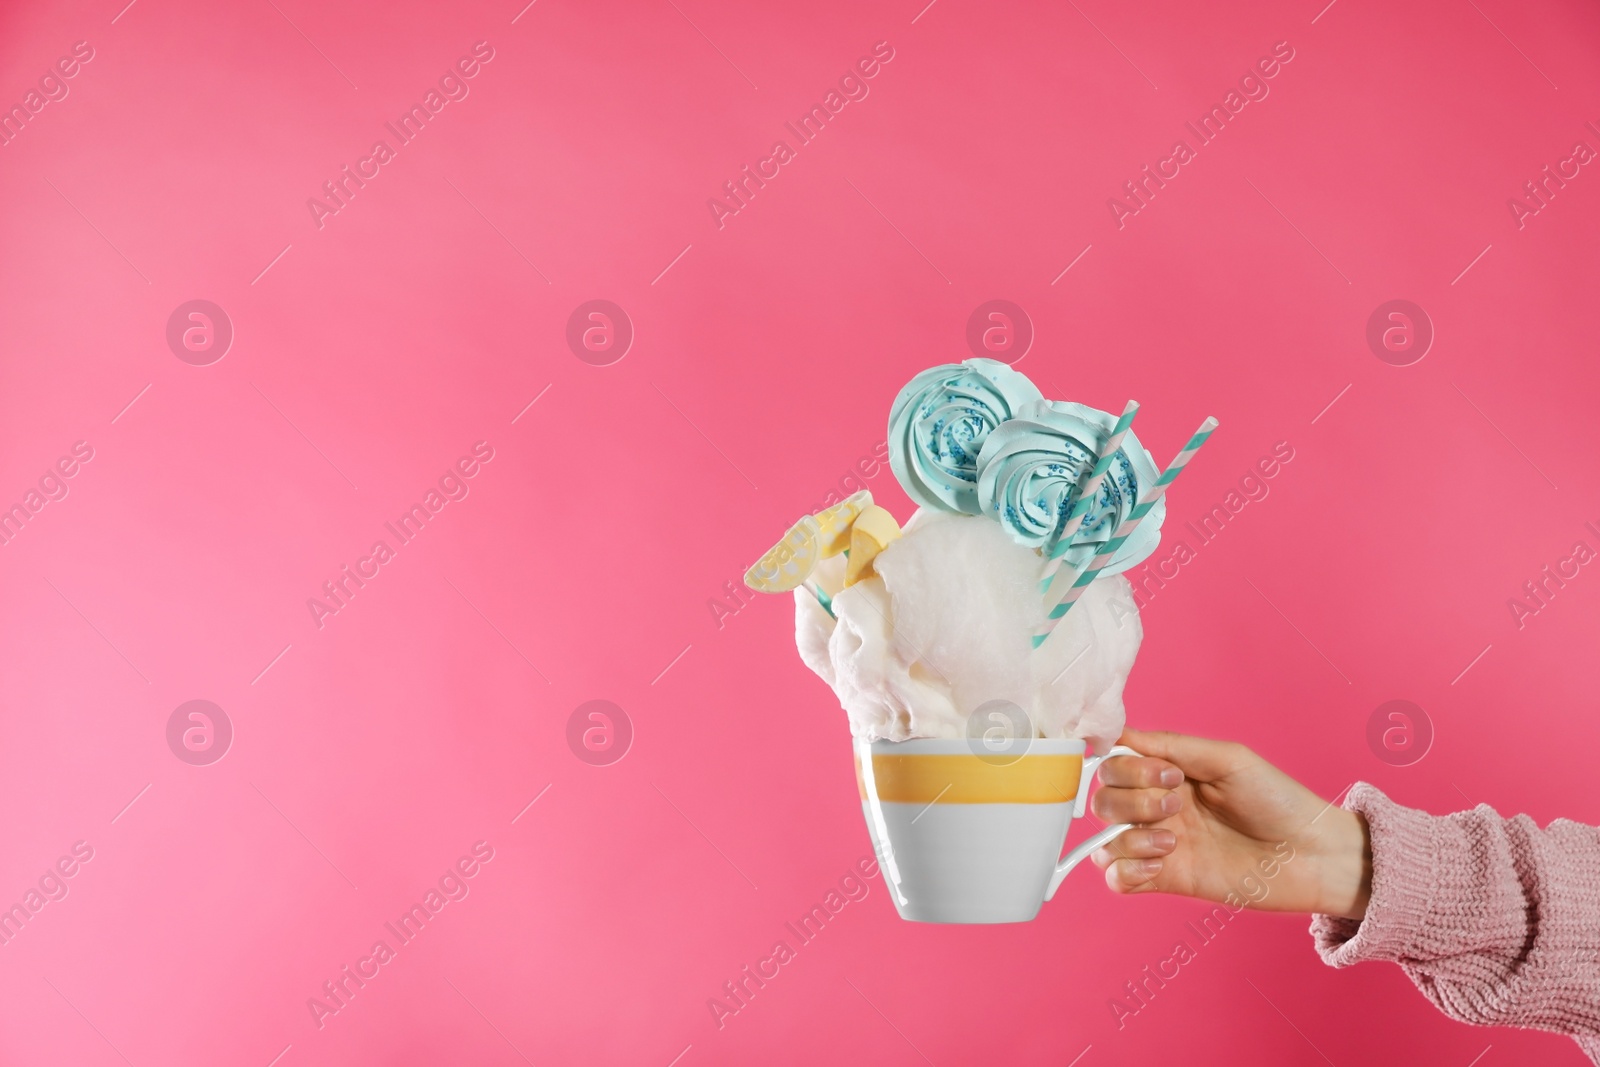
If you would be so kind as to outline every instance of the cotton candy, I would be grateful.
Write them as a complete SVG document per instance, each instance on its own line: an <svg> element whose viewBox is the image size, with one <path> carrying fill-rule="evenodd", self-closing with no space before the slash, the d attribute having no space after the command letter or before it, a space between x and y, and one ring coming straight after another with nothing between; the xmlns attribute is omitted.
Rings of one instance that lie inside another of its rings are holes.
<svg viewBox="0 0 1600 1067"><path fill-rule="evenodd" d="M836 621L807 589L796 590L796 640L801 659L831 687L848 716L852 734L865 740L968 737L968 716L991 701L1009 701L1027 713L1035 736L1086 739L1097 752L1108 749L1124 726L1123 689L1142 640L1142 626L1127 580L1118 575L1096 579L1043 645L1034 649L1030 636L1043 621L1047 602L1037 588L1044 562L1038 551L1016 543L993 519L923 509L911 518L902 537L890 543L874 560L874 575L843 589L844 559L836 556L822 562L811 576L832 598Z"/></svg>

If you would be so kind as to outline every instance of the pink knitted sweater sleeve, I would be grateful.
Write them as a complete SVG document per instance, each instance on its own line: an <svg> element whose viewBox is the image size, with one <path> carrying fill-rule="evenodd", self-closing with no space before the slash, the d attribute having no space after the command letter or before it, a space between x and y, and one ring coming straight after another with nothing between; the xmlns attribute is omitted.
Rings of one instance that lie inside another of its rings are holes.
<svg viewBox="0 0 1600 1067"><path fill-rule="evenodd" d="M1504 820L1486 805L1441 817L1397 805L1372 785L1356 783L1343 806L1364 816L1371 830L1372 893L1364 919L1357 921L1316 914L1310 928L1322 960L1337 968L1368 960L1395 961L1438 1008L1456 1020L1475 1024L1541 1028L1573 1036L1593 1061L1600 1064L1600 829L1559 818L1542 830L1526 814Z"/></svg>

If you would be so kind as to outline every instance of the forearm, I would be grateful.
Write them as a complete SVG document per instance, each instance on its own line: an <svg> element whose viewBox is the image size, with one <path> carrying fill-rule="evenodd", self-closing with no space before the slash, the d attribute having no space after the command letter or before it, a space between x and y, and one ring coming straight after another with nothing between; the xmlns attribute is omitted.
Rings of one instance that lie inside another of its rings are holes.
<svg viewBox="0 0 1600 1067"><path fill-rule="evenodd" d="M1318 890L1318 901L1312 910L1317 913L1355 921L1362 920L1371 896L1372 862L1370 830L1366 818L1359 812L1331 808L1317 819L1327 819L1330 824L1325 835L1319 839L1309 859L1316 865L1315 880Z"/></svg>
<svg viewBox="0 0 1600 1067"><path fill-rule="evenodd" d="M1323 960L1337 967L1374 959L1396 961L1441 1010L1462 1021L1482 1024L1534 1026L1579 1036L1600 1037L1600 831L1560 819L1542 831L1526 815L1505 821L1486 808L1439 818L1396 805L1371 786L1358 783L1344 806L1370 827L1370 899L1359 915L1352 907L1343 918L1327 912L1316 917L1311 928Z"/></svg>

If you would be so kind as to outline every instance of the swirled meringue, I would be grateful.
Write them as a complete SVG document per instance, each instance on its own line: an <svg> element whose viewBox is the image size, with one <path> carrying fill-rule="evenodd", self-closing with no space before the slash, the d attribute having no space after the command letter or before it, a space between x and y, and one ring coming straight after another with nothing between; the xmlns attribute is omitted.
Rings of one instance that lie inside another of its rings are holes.
<svg viewBox="0 0 1600 1067"><path fill-rule="evenodd" d="M891 468L900 484L916 503L933 510L980 515L977 487L977 460L987 437L1029 403L1043 403L1043 396L1028 378L1003 363L978 357L959 364L940 365L917 374L900 392L891 408L888 437Z"/></svg>
<svg viewBox="0 0 1600 1067"><path fill-rule="evenodd" d="M1016 543L1050 552L1082 485L1117 421L1113 415L1079 403L1040 401L1026 406L987 435L977 461L977 490L981 513L998 521ZM1138 501L1140 488L1152 486L1159 473L1152 456L1130 431L1123 441L1088 513L1065 551L1064 566L1081 569L1110 538ZM1110 575L1125 571L1149 556L1157 546L1166 506L1163 498L1143 521L1102 573Z"/></svg>

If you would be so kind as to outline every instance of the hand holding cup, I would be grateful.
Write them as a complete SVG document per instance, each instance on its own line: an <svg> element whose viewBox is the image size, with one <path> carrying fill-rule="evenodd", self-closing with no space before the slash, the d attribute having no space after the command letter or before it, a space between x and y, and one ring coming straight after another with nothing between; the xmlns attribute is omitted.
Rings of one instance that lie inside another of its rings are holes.
<svg viewBox="0 0 1600 1067"><path fill-rule="evenodd" d="M1092 799L1091 810L1104 821L1134 823L1134 827L1090 857L1104 871L1108 887L1119 893L1165 892L1224 903L1240 901L1259 910L1320 913L1360 920L1370 897L1371 859L1366 825L1360 816L1327 802L1243 745L1170 733L1129 730L1120 741L1148 755L1108 758L1101 770L1102 787ZM1252 884L1264 888L1259 898L1247 888Z"/></svg>

